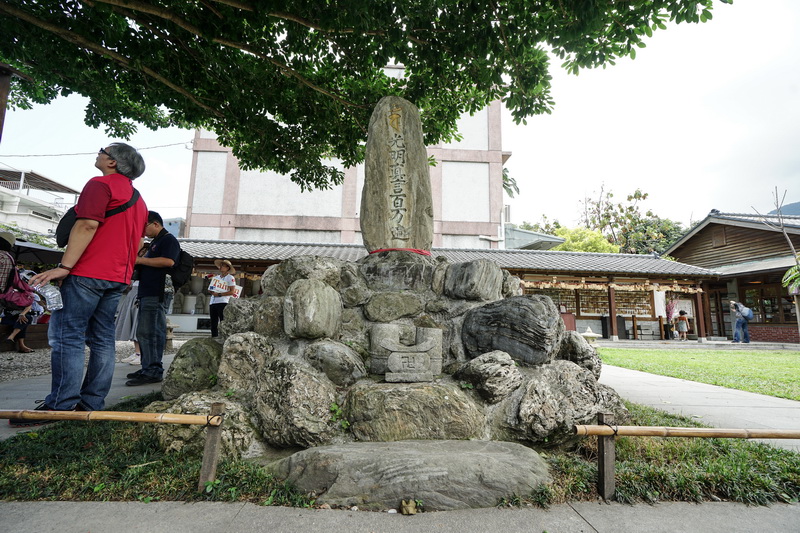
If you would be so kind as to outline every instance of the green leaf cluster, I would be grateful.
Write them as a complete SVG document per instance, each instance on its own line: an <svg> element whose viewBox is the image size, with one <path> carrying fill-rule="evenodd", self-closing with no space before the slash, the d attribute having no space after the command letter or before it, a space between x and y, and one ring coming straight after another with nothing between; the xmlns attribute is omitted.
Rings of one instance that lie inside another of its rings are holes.
<svg viewBox="0 0 800 533"><path fill-rule="evenodd" d="M517 123L551 110L549 50L572 72L612 64L620 57L631 56L656 29L666 28L666 22L702 22L710 19L714 0L652 0L645 2L610 2L595 0L499 0L494 2L393 0L350 0L346 2L219 0L205 2L141 0L0 0L0 61L25 74L12 80L10 99L12 107L24 109L74 92L90 98L84 121L94 127L104 126L109 136L130 138L139 123L152 129L174 126L214 130L222 144L231 147L243 169L267 169L287 174L303 188L326 188L344 177L331 158L351 167L362 160L371 110L382 96L400 95L420 107L427 145L454 138L457 118L501 98ZM386 66L402 65L401 75Z"/></svg>
<svg viewBox="0 0 800 533"><path fill-rule="evenodd" d="M787 270L782 279L782 285L788 289L790 294L797 294L800 290L800 255L798 255L796 259L798 263Z"/></svg>

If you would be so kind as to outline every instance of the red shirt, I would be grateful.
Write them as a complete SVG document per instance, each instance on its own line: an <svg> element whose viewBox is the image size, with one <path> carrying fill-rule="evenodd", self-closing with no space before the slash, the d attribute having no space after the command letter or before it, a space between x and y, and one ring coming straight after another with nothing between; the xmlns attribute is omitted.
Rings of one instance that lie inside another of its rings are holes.
<svg viewBox="0 0 800 533"><path fill-rule="evenodd" d="M137 203L121 213L105 218L105 212L126 203L131 199L133 192L132 180L118 173L92 178L84 187L75 208L77 217L101 222L92 240L70 273L74 275L117 282L130 283L134 265L148 216L148 209L142 197Z"/></svg>

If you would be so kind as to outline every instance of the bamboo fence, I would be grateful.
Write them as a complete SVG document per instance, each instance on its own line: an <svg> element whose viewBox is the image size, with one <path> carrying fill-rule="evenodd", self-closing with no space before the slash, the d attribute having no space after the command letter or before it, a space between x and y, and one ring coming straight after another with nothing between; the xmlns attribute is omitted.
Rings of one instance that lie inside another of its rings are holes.
<svg viewBox="0 0 800 533"><path fill-rule="evenodd" d="M713 438L768 439L800 439L800 430L762 429L695 428L679 427L637 426L613 426L613 418L610 414L598 413L598 425L579 425L573 426L574 433L579 436L598 436L598 472L597 489L600 496L607 501L613 499L615 491L614 469L615 457L615 438L623 436Z"/></svg>
<svg viewBox="0 0 800 533"><path fill-rule="evenodd" d="M197 489L200 493L205 490L206 483L214 481L221 447L222 424L224 420L225 403L213 403L209 415L194 415L163 413L151 413L108 411L54 411L32 410L0 410L0 419L45 420L111 421L116 421L206 426L206 436L200 476Z"/></svg>

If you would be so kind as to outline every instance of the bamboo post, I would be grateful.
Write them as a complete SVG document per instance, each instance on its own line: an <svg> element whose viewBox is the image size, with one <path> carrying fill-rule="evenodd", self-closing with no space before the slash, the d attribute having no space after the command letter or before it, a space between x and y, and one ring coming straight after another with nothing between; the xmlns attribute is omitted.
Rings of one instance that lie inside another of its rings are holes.
<svg viewBox="0 0 800 533"><path fill-rule="evenodd" d="M206 430L206 438L203 456L203 460L198 485L198 492L204 492L206 482L213 482L215 478L220 450L222 431L221 424L215 426L209 425ZM212 403L210 416L222 419L225 412L225 404L220 402Z"/></svg>
<svg viewBox="0 0 800 533"><path fill-rule="evenodd" d="M634 340L638 340L638 328L637 317L634 313L631 317L632 321L632 325L633 337Z"/></svg>
<svg viewBox="0 0 800 533"><path fill-rule="evenodd" d="M615 438L613 433L609 436L598 436L598 475L597 486L598 494L606 501L613 499L615 491L615 478L614 474L615 464ZM602 424L606 423L612 426L613 422L613 414L598 413L598 423ZM611 428L609 426L601 426Z"/></svg>
<svg viewBox="0 0 800 533"><path fill-rule="evenodd" d="M15 418L27 420L80 420L87 421L106 420L151 423L161 423L191 425L202 425L217 426L221 425L221 419L205 415L192 415L165 413L150 413L103 411L50 411L28 410L0 410L0 419L6 419Z"/></svg>
<svg viewBox="0 0 800 533"><path fill-rule="evenodd" d="M800 439L800 430L766 429L737 429L715 428L669 427L647 426L619 426L611 427L603 425L576 425L573 429L576 435L583 436L595 435L602 436L639 436L664 437L728 438L755 439Z"/></svg>

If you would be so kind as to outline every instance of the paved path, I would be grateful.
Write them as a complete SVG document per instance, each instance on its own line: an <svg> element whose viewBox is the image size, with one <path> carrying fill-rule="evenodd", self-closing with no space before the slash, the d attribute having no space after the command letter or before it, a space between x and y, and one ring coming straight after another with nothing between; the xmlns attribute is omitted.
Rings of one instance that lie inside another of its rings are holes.
<svg viewBox="0 0 800 533"><path fill-rule="evenodd" d="M49 393L51 389L51 375L47 375L12 381L0 382L0 409L6 410L27 409L33 409L37 406L36 401L44 399ZM144 385L135 387L129 387L124 384L128 379L126 375L141 368L124 363L116 363L112 386L106 401L106 406L111 406L131 396L141 396L161 389L161 383ZM21 432L30 430L32 428L13 428L9 426L7 420L0 420L0 440L4 440ZM165 354L163 361L166 370L174 358L174 354Z"/></svg>
<svg viewBox="0 0 800 533"><path fill-rule="evenodd" d="M710 426L724 428L766 429L785 429L800 430L800 402L746 392L680 379L661 376L607 365L603 365L600 382L612 387L624 398L635 403L694 418L700 422ZM800 452L800 440L776 439L767 441L774 445Z"/></svg>
<svg viewBox="0 0 800 533"><path fill-rule="evenodd" d="M545 510L536 508L514 509L482 509L424 513L411 516L374 512L267 507L252 504L212 502L202 503L161 502L145 504L137 502L0 502L0 531L19 533L38 533L48 531L63 533L107 532L144 533L266 532L287 533L417 533L421 532L454 533L493 531L511 533L524 532L579 533L586 532L619 533L729 533L733 532L786 533L800 531L800 506L783 504L766 507L756 507L730 503L663 503L655 505L628 505L585 502L557 505Z"/></svg>

